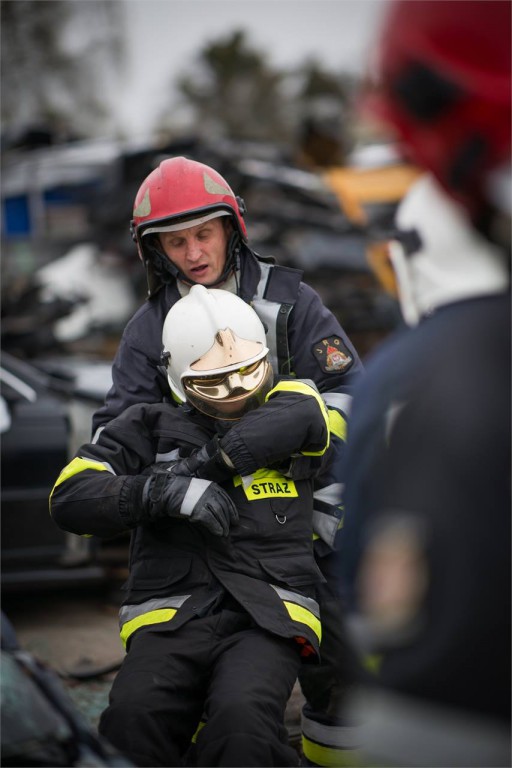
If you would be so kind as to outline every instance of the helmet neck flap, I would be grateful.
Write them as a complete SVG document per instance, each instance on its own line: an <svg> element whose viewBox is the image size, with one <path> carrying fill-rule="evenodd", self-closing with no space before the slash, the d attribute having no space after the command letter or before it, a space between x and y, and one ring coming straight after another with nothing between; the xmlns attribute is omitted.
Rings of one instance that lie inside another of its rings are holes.
<svg viewBox="0 0 512 768"><path fill-rule="evenodd" d="M508 262L501 249L484 238L473 227L466 210L448 196L431 174L424 174L413 185L399 206L395 217L396 231L385 247L385 254L393 273L387 287L399 300L401 312L407 325L413 326L440 307L468 299L501 293L508 289L510 278ZM375 270L384 286L383 273ZM374 266L380 266L374 253Z"/></svg>

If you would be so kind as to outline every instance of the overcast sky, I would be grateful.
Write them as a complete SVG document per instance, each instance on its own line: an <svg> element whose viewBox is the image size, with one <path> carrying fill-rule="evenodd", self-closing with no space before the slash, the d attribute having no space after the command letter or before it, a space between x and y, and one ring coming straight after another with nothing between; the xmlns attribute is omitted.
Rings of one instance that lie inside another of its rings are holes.
<svg viewBox="0 0 512 768"><path fill-rule="evenodd" d="M191 65L200 49L207 43L240 28L246 30L249 44L269 55L271 63L280 68L296 66L305 59L315 57L330 69L357 72L363 67L385 2L381 0L118 0L126 6L127 42L127 61L126 82L119 96L118 110L125 130L133 135L140 135L150 130L173 79Z"/></svg>

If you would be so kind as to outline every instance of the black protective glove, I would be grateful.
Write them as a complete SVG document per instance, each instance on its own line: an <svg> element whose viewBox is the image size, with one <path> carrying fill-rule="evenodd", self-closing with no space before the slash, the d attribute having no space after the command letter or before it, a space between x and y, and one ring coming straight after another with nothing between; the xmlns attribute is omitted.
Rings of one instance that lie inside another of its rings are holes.
<svg viewBox="0 0 512 768"><path fill-rule="evenodd" d="M234 476L236 472L228 457L221 449L218 436L216 436L199 450L193 452L189 457L179 460L173 464L170 470L172 474L206 479L219 483L225 482Z"/></svg>
<svg viewBox="0 0 512 768"><path fill-rule="evenodd" d="M231 525L236 524L239 518L238 511L233 501L223 489L214 482L193 477L178 476L171 472L166 473L158 472L150 477L145 483L142 494L142 520L155 520L166 516L184 519L194 523L200 523L213 534L219 536L227 536Z"/></svg>
<svg viewBox="0 0 512 768"><path fill-rule="evenodd" d="M242 467L235 467L226 453L221 447L218 436L215 436L212 440L186 458L177 460L170 465L165 465L166 471L178 475L208 479L218 483L226 482L236 474L249 474L259 469L256 465L252 466L250 457L246 457ZM284 475L294 480L312 479L319 474L323 463L323 457L296 455L281 464L271 465Z"/></svg>

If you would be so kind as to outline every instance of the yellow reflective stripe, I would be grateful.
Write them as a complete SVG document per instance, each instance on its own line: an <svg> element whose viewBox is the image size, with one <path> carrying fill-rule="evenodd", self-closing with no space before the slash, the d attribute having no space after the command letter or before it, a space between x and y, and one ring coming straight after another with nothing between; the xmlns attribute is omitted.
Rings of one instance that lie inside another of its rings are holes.
<svg viewBox="0 0 512 768"><path fill-rule="evenodd" d="M183 405L184 401L177 395L171 390L171 396L177 405Z"/></svg>
<svg viewBox="0 0 512 768"><path fill-rule="evenodd" d="M313 532L312 536L312 540L315 541L319 539L321 537L315 532ZM338 522L337 529L338 531L342 529L343 527L343 520L341 520Z"/></svg>
<svg viewBox="0 0 512 768"><path fill-rule="evenodd" d="M125 647L130 636L139 628L146 625L160 623L170 621L175 615L178 609L170 608L165 608L147 612L128 621L123 626L120 635Z"/></svg>
<svg viewBox="0 0 512 768"><path fill-rule="evenodd" d="M106 466L102 462L90 459L79 457L75 457L61 472L52 490L52 494L55 488L69 478L87 469L92 469L98 471L108 471Z"/></svg>
<svg viewBox="0 0 512 768"><path fill-rule="evenodd" d="M322 634L321 627L321 623L314 614L302 606L283 600L283 603L287 610L292 620L305 624L310 627L316 635L320 643Z"/></svg>
<svg viewBox="0 0 512 768"><path fill-rule="evenodd" d="M55 488L71 477L87 469L92 469L96 471L108 471L107 467L101 462L95 460L82 458L83 457L75 457L61 472L58 477L56 482L53 487L49 496L49 502L50 516L51 514L51 501Z"/></svg>
<svg viewBox="0 0 512 768"><path fill-rule="evenodd" d="M294 481L286 477L276 470L272 470L265 468L258 470L252 475L242 479L240 475L235 476L233 480L235 487L242 485L246 498L250 501L254 501L274 497L287 498L298 497L298 492Z"/></svg>
<svg viewBox="0 0 512 768"><path fill-rule="evenodd" d="M207 723L204 721L200 721L198 726L191 740L192 743L196 743L197 739L199 733L205 725Z"/></svg>
<svg viewBox="0 0 512 768"><path fill-rule="evenodd" d="M281 391L285 391L301 393L307 396L311 396L315 398L319 405L327 427L327 441L325 446L322 450L315 452L300 451L304 456L320 456L324 454L329 446L330 437L329 422L329 416L326 404L320 394L311 386L301 381L281 381L265 396L266 403L274 393Z"/></svg>
<svg viewBox="0 0 512 768"><path fill-rule="evenodd" d="M330 432L345 442L347 434L347 422L345 418L337 411L333 409L328 409L329 423Z"/></svg>
<svg viewBox="0 0 512 768"><path fill-rule="evenodd" d="M344 768L355 767L364 765L361 757L357 751L339 748L334 748L321 745L311 741L302 734L302 751L308 761L318 766L324 766L328 767L335 766L339 768Z"/></svg>

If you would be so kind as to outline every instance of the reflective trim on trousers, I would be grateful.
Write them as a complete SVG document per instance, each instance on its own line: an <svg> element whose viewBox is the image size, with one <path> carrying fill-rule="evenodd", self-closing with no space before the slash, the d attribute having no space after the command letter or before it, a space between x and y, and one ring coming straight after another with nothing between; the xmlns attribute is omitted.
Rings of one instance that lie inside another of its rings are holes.
<svg viewBox="0 0 512 768"><path fill-rule="evenodd" d="M119 614L120 634L123 644L126 648L127 641L135 631L143 626L160 623L167 622L173 619L177 611L191 595L185 595L168 598L156 599L150 600L138 605L126 605L122 607Z"/></svg>
<svg viewBox="0 0 512 768"><path fill-rule="evenodd" d="M338 767L347 766L353 767L361 765L361 757L356 751L360 746L361 730L359 726L350 726L321 723L307 716L303 711L301 717L302 743L302 751L309 764L319 766L334 766Z"/></svg>
<svg viewBox="0 0 512 768"><path fill-rule="evenodd" d="M322 745L340 749L355 749L360 746L361 730L360 726L336 725L330 725L313 720L302 712L301 721L301 726L302 732L305 737Z"/></svg>
<svg viewBox="0 0 512 768"><path fill-rule="evenodd" d="M301 623L305 624L314 632L317 637L319 642L321 641L321 633L320 610L317 601L313 599L271 584L270 586L274 589L281 599L292 620Z"/></svg>
<svg viewBox="0 0 512 768"><path fill-rule="evenodd" d="M307 761L306 765L313 766L339 768L356 768L359 766L367 768L359 753L353 750L340 747L336 748L318 744L302 736L302 752Z"/></svg>

